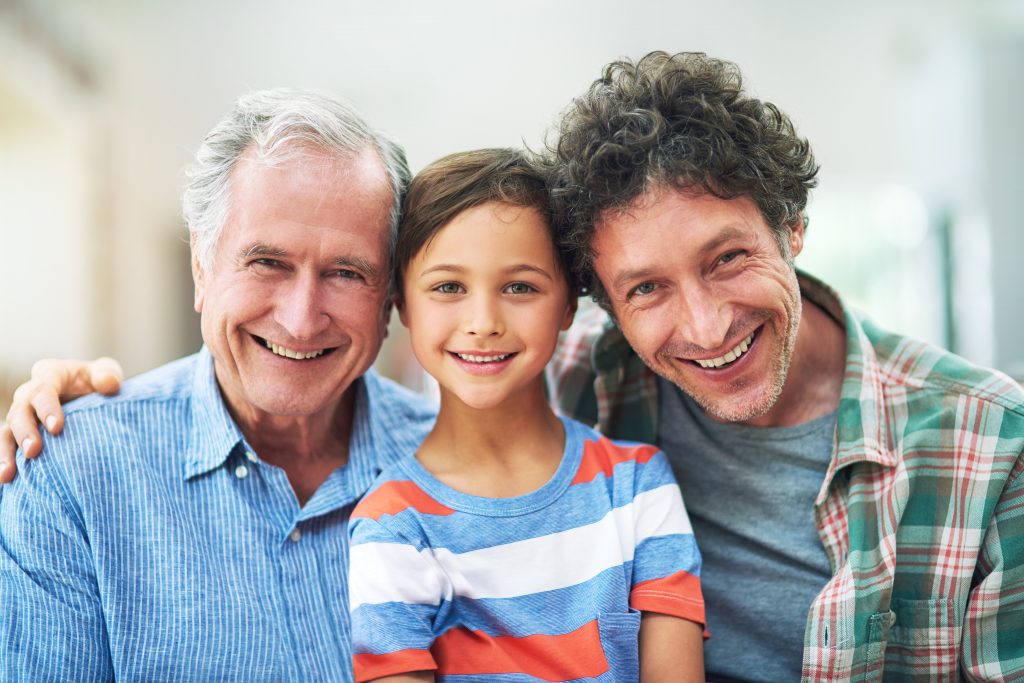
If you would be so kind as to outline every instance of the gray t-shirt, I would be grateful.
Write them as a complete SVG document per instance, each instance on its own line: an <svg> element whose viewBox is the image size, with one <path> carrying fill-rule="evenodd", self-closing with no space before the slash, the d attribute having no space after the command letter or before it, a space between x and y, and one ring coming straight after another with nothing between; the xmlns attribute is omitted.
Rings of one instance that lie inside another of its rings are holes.
<svg viewBox="0 0 1024 683"><path fill-rule="evenodd" d="M832 452L836 417L835 412L797 426L785 428L762 428L720 423L710 419L694 401L669 382L659 378L659 445L666 453L675 471L703 558L701 578L711 637L705 644L705 663L708 681L799 681L801 672L804 633L809 606L831 576L831 567L815 525L813 504L821 486Z"/></svg>

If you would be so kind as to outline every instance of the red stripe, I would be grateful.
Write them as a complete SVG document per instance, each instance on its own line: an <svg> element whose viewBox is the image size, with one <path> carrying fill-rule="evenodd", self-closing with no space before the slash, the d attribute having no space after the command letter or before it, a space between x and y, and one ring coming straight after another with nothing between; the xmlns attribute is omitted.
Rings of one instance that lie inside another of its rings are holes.
<svg viewBox="0 0 1024 683"><path fill-rule="evenodd" d="M684 571L680 571L666 577L640 582L631 589L629 602L631 607L636 610L659 613L682 618L706 626L705 607L699 577ZM705 628L705 638L709 636Z"/></svg>
<svg viewBox="0 0 1024 683"><path fill-rule="evenodd" d="M357 654L353 656L353 666L356 683L361 683L383 677L398 674L432 670L436 668L436 663L428 650L407 649L385 654Z"/></svg>
<svg viewBox="0 0 1024 683"><path fill-rule="evenodd" d="M642 444L631 446L618 446L606 438L602 437L598 440L585 442L582 460L572 484L586 483L594 480L601 472L607 477L611 477L615 466L626 461L646 462L660 451L654 446Z"/></svg>
<svg viewBox="0 0 1024 683"><path fill-rule="evenodd" d="M352 518L362 517L377 520L384 515L394 515L407 509L411 508L425 514L442 515L452 515L453 510L437 502L411 481L405 481L389 481L383 484L360 502L352 513Z"/></svg>
<svg viewBox="0 0 1024 683"><path fill-rule="evenodd" d="M437 659L439 675L494 675L508 673L521 673L549 681L562 681L601 676L609 667L601 645L598 624L595 619L574 631L561 635L534 635L522 637L492 636L482 632L459 628L451 629L436 640L432 649Z"/></svg>

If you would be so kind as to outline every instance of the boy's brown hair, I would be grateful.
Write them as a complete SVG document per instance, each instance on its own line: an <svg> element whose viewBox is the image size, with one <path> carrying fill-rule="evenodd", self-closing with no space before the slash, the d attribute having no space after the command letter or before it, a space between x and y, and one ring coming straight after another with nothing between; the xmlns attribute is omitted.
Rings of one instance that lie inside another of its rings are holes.
<svg viewBox="0 0 1024 683"><path fill-rule="evenodd" d="M397 293L401 298L404 271L411 261L433 238L441 229L461 213L473 207L493 201L536 210L547 225L560 270L568 282L571 294L577 292L568 255L559 248L542 167L521 151L509 148L490 148L452 154L434 161L419 172L411 182L403 203L396 247L394 279Z"/></svg>

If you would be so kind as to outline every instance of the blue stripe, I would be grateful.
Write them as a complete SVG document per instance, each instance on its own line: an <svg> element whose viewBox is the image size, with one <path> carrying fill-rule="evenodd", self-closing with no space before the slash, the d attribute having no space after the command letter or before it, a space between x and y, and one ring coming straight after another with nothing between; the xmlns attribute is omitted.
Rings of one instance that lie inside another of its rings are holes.
<svg viewBox="0 0 1024 683"><path fill-rule="evenodd" d="M559 501L557 514L531 514L529 527L510 522L510 518L458 511L448 515L424 514L410 507L394 515L383 515L379 521L395 531L408 530L404 537L419 549L427 546L437 549L443 548L457 554L566 531L598 522L610 513L609 500L613 509L633 503L635 495L675 482L663 454L659 453L646 463L624 462L615 466L612 479L600 474L593 481L569 486ZM390 533L366 529L354 542L389 542L394 538ZM402 460L400 472L410 474L407 461Z"/></svg>
<svg viewBox="0 0 1024 683"><path fill-rule="evenodd" d="M0 662L0 680L136 680L219 681L284 680L351 681L350 626L347 601L348 519L355 502L386 464L416 448L432 420L431 411L395 385L368 373L357 385L356 416L348 466L334 472L302 509L282 469L246 459L248 448L220 400L207 351L127 382L116 398L90 397L68 406L66 431L59 437L44 436L46 455L27 463L19 453L19 477L0 497L0 641L5 643ZM289 537L297 529L302 535L298 543ZM244 478L234 473L245 466Z"/></svg>

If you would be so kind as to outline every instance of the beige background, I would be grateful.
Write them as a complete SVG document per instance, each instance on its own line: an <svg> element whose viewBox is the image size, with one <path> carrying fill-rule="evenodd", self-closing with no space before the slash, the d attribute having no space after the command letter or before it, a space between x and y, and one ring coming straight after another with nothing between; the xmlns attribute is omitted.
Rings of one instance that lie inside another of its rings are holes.
<svg viewBox="0 0 1024 683"><path fill-rule="evenodd" d="M0 22L0 403L37 357L115 355L132 374L194 350L198 342L178 203L185 167L202 137L243 90L277 86L312 87L342 96L405 144L414 170L444 153L475 147L539 142L560 109L617 55L639 56L652 49L701 50L739 62L753 90L786 110L813 144L822 166L821 187L812 198L808 249L797 263L830 281L884 323L946 345L982 363L1024 376L1024 318L1021 314L1024 188L1024 3L1014 1L872 0L856 3L743 0L724 2L570 0L363 2L49 0L1 0ZM385 371L418 385L398 332L380 361Z"/></svg>

